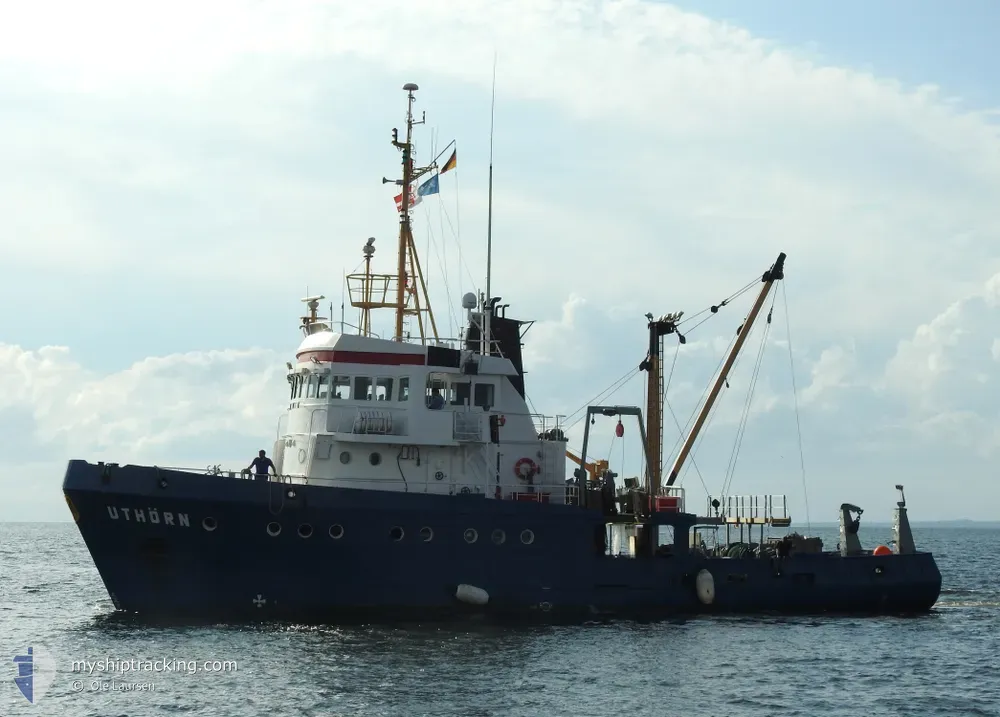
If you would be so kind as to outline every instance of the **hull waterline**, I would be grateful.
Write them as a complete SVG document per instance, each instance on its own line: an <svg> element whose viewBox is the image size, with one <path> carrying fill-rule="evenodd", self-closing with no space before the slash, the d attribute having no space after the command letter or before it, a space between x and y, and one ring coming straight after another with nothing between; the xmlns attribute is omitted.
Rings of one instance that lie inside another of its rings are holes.
<svg viewBox="0 0 1000 717"><path fill-rule="evenodd" d="M364 619L440 619L472 614L549 619L583 619L612 615L653 617L722 613L920 613L930 610L940 593L941 577L931 553L844 556L834 553L799 554L781 558L718 558L693 552L645 557L614 557L597 553L595 533L605 527L602 513L577 507L491 500L483 497L394 493L246 480L136 466L104 466L72 461L63 488L82 535L117 609L145 616L236 620L261 619L336 622ZM469 604L455 596L461 584L486 592L486 604ZM702 570L712 575L712 601L700 600L695 580Z"/></svg>

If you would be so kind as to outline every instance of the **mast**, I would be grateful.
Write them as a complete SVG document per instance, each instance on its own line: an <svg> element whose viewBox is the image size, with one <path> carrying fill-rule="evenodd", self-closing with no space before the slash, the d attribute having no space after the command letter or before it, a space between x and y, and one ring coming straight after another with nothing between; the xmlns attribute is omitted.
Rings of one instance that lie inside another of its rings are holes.
<svg viewBox="0 0 1000 717"><path fill-rule="evenodd" d="M787 254L781 252L773 265L762 277L763 286L744 323L738 330L737 338L718 376L706 401L680 451L671 469L666 483L668 487L673 485L679 474L680 470L692 447L745 341L748 336L774 282L783 279L783 264Z"/></svg>
<svg viewBox="0 0 1000 717"><path fill-rule="evenodd" d="M407 83L402 88L407 92L406 137L404 142L399 142L397 130L393 130L393 145L402 150L402 183L400 210L400 224L397 275L397 290L394 340L403 341L403 319L405 310L407 281L406 270L411 232L409 207L413 169L412 146L412 129L414 125L412 109L415 101L414 92L420 88L414 83Z"/></svg>
<svg viewBox="0 0 1000 717"><path fill-rule="evenodd" d="M664 335L677 333L681 344L686 343L686 339L677 329L677 321L683 316L683 312L677 312L654 319L652 314L647 314L649 334L648 356L640 365L639 369L648 371L646 425L647 454L648 458L647 473L647 488L651 496L659 495L662 475L662 448L663 416L662 403L663 385L662 364L661 360Z"/></svg>
<svg viewBox="0 0 1000 717"><path fill-rule="evenodd" d="M439 336L418 254L412 235L410 210L417 187L416 182L424 175L437 169L436 161L425 167L414 167L413 150L413 126L425 123L425 114L418 120L414 120L413 105L418 87L415 83L407 83L402 88L407 94L407 104L405 138L400 142L398 129L392 129L392 144L402 152L402 179L392 180L383 177L382 184L392 183L402 188L398 205L399 227L396 273L392 274L373 274L370 267L374 238L370 238L364 249L366 271L362 274L351 274L346 277L352 305L362 310L359 334L367 336L371 335L370 310L378 308L391 308L396 310L392 340L401 342L405 339L403 325L405 316L409 315L417 318L420 341L425 344L427 337L424 315L426 313L431 334L436 341Z"/></svg>
<svg viewBox="0 0 1000 717"><path fill-rule="evenodd" d="M491 105L490 144L489 163L488 200L487 252L486 281L486 290L484 310L484 327L483 331L484 349L482 353L486 355L492 355L491 317L493 310L494 304L491 300L491 272L492 238L493 162L493 147L495 104L496 66L496 55L495 53L493 72L493 83Z"/></svg>

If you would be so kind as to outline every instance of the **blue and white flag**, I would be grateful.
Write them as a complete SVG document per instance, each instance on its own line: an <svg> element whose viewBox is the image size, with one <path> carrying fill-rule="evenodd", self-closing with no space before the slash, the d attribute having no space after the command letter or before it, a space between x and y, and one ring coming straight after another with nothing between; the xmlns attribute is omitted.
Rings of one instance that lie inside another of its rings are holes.
<svg viewBox="0 0 1000 717"><path fill-rule="evenodd" d="M417 194L420 197L439 193L439 179L437 173L418 187Z"/></svg>

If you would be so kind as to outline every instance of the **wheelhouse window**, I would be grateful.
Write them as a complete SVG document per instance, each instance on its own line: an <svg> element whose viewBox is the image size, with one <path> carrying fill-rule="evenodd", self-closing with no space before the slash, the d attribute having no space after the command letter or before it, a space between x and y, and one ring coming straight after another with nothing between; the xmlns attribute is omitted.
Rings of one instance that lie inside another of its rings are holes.
<svg viewBox="0 0 1000 717"><path fill-rule="evenodd" d="M495 388L492 383L479 383L477 382L474 387L474 405L478 407L489 408L495 405L494 400L494 394Z"/></svg>
<svg viewBox="0 0 1000 717"><path fill-rule="evenodd" d="M348 376L336 376L333 378L332 389L332 397L335 399L350 399L351 393L351 378Z"/></svg>
<svg viewBox="0 0 1000 717"><path fill-rule="evenodd" d="M450 404L454 398L454 393L448 381L447 374L431 372L428 376L425 391L425 401L427 406L433 408L440 408L444 405Z"/></svg>
<svg viewBox="0 0 1000 717"><path fill-rule="evenodd" d="M317 393L318 378L314 373L308 376L306 384L306 398L315 398Z"/></svg>
<svg viewBox="0 0 1000 717"><path fill-rule="evenodd" d="M469 401L471 397L471 390L472 386L470 381L456 381L450 384L451 392L449 403L454 406L465 406Z"/></svg>
<svg viewBox="0 0 1000 717"><path fill-rule="evenodd" d="M374 393L376 401L392 401L392 392L394 379L390 377L377 377L375 381L375 391Z"/></svg>
<svg viewBox="0 0 1000 717"><path fill-rule="evenodd" d="M355 400L372 400L373 382L370 377L359 377L354 378L354 396Z"/></svg>
<svg viewBox="0 0 1000 717"><path fill-rule="evenodd" d="M330 377L326 373L318 375L318 381L317 398L325 399L329 397L330 385L329 381Z"/></svg>
<svg viewBox="0 0 1000 717"><path fill-rule="evenodd" d="M399 388L398 399L400 402L408 400L409 396L409 377L401 377L399 380Z"/></svg>

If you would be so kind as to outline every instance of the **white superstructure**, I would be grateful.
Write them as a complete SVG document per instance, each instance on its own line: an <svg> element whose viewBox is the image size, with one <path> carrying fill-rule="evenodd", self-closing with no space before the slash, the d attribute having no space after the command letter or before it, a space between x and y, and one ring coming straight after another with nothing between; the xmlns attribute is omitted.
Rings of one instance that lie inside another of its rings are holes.
<svg viewBox="0 0 1000 717"><path fill-rule="evenodd" d="M296 362L288 372L289 407L280 419L273 457L278 472L292 482L392 491L414 491L450 494L472 492L503 499L565 501L566 444L556 420L532 414L509 378L519 375L510 359L446 345L423 345L334 332L316 313L319 297L309 297L310 315L303 317L304 338L297 350ZM482 314L470 311L470 319L478 325Z"/></svg>

